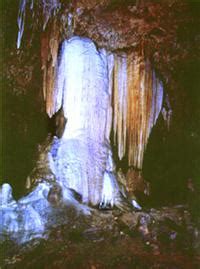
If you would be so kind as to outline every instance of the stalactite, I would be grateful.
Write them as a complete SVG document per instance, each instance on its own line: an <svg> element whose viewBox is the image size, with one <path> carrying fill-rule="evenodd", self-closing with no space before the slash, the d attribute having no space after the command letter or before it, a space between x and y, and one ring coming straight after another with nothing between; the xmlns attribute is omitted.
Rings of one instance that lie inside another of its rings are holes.
<svg viewBox="0 0 200 269"><path fill-rule="evenodd" d="M161 82L157 79L153 70L148 60L144 60L143 56L131 53L127 54L115 55L114 71L113 100L113 107L114 113L113 120L114 142L118 147L118 155L121 160L127 152L129 165L138 168L142 168L143 156L146 144L152 128L155 124L162 106L163 90Z"/></svg>
<svg viewBox="0 0 200 269"><path fill-rule="evenodd" d="M163 118L166 124L168 131L170 128L172 113L172 109L169 99L169 95L168 97L167 93L164 99L164 103L163 105L162 112Z"/></svg>
<svg viewBox="0 0 200 269"><path fill-rule="evenodd" d="M126 128L127 106L127 97L128 99L127 92L127 59L126 54L124 54L119 57L115 55L114 73L114 77L113 94L114 98L113 99L114 119L113 123L114 133L114 140L116 144L118 141L118 153L120 160L125 155L126 141Z"/></svg>
<svg viewBox="0 0 200 269"><path fill-rule="evenodd" d="M17 49L19 49L21 44L21 40L23 35L25 22L25 18L26 4L27 1L25 0L21 0L20 3L18 14L17 22L18 26L18 30L17 43Z"/></svg>
<svg viewBox="0 0 200 269"><path fill-rule="evenodd" d="M50 118L56 111L53 110L54 98L55 78L56 74L58 49L61 37L60 34L60 27L64 27L67 36L70 37L73 35L74 27L74 22L73 13L68 13L67 9L65 16L56 16L61 8L60 0L43 0L37 2L33 0L20 0L20 3L18 17L18 29L17 48L20 48L21 40L23 35L25 23L25 15L26 9L30 9L30 14L34 14L35 10L40 10L42 15L41 22L42 29L41 40L41 67L43 71L43 96L46 103L46 111ZM62 19L66 17L68 19Z"/></svg>
<svg viewBox="0 0 200 269"><path fill-rule="evenodd" d="M53 109L53 97L55 82L55 78L57 62L57 56L59 44L59 33L56 19L54 19L51 26L50 27L50 31L45 31L42 36L41 41L41 58L43 74L43 93L44 99L46 102L46 110L47 114L51 117L54 114Z"/></svg>
<svg viewBox="0 0 200 269"><path fill-rule="evenodd" d="M18 48L19 49L21 44L21 40L23 35L25 23L25 20L26 8L30 9L30 13L33 14L34 14L34 6L37 6L37 8L42 9L42 17L41 19L43 20L42 25L43 32L45 30L50 18L55 18L55 16L59 10L60 10L61 6L60 0L47 0L35 1L34 3L34 0L20 0L18 16L17 20L18 26L17 49Z"/></svg>
<svg viewBox="0 0 200 269"><path fill-rule="evenodd" d="M144 61L144 57L140 55L132 53L118 55L109 53L104 50L97 50L93 42L89 39L77 37L73 37L63 42L60 53L60 61L58 67L54 92L49 93L53 101L48 104L51 109L51 113L55 113L63 106L64 114L67 119L67 123L62 138L62 144L58 151L56 163L57 169L56 174L60 183L66 185L80 193L84 202L90 202L95 205L102 202L105 205L106 193L112 206L117 195L117 187L115 187L114 178L108 171L106 164L108 158L111 128L111 122L113 122L114 143L118 145L118 153L120 160L127 152L128 156L129 165L138 168L142 168L143 157L144 151L152 128L156 121L162 105L162 96L163 92L161 83L157 79L149 61ZM107 187L108 192L104 192Z"/></svg>
<svg viewBox="0 0 200 269"><path fill-rule="evenodd" d="M162 106L163 94L163 90L162 83L158 80L152 67L148 60L144 61L144 55L133 53L122 53L121 55L113 54L109 54L102 50L102 57L107 63L109 85L108 90L111 97L112 94L112 108L109 108L107 112L107 121L109 125L112 119L113 121L114 142L118 147L118 156L121 160L127 153L128 157L128 164L137 168L142 168L143 158L144 153L152 127L155 125ZM50 72L55 70L55 66L47 68L45 63L44 66L44 85L44 92L46 95L46 107L48 115L52 116L55 112L59 110L63 101L63 85L65 76L63 73L64 67L58 72L56 86L54 89L54 73ZM109 141L110 129L110 125L106 127L107 131L106 136ZM64 57L61 61L60 66L65 66L66 59ZM44 59L49 57L44 49ZM68 107L71 106L69 99L67 99ZM78 83L78 78L76 78L74 85ZM51 54L55 50L50 50ZM57 46L52 47L56 50Z"/></svg>
<svg viewBox="0 0 200 269"><path fill-rule="evenodd" d="M60 60L58 68L54 96L54 104L53 111L56 112L62 104L65 117L67 118L67 124L63 133L61 145L56 156L57 178L64 189L67 186L75 190L81 194L83 202L90 203L94 205L100 204L103 198L103 204L108 202L112 205L115 198L114 194L115 190L110 190L113 185L108 182L113 181L111 173L104 175L106 169L110 166L107 162L109 158L109 142L108 142L111 126L111 95L108 90L109 86L107 56L105 50L98 51L93 43L90 39L77 37L73 37L63 42L60 53ZM110 189L106 191L103 184L110 186Z"/></svg>
<svg viewBox="0 0 200 269"><path fill-rule="evenodd" d="M25 22L25 16L26 8L29 8L32 14L34 14L34 4L38 6L42 9L42 17L43 21L42 25L43 29L41 40L41 59L43 74L43 96L46 103L46 111L50 118L53 114L52 108L53 104L53 95L56 70L57 62L57 56L60 39L59 34L60 32L58 26L58 18L55 16L61 5L59 0L49 0L51 1L43 0L40 2L34 2L34 0L21 0L20 3L18 17L18 29L17 48L20 48L21 40L23 35ZM30 4L30 6L27 5Z"/></svg>
<svg viewBox="0 0 200 269"><path fill-rule="evenodd" d="M56 12L60 9L61 5L59 0L42 0L43 17L43 29L44 31L46 27L48 22L51 17L56 15Z"/></svg>

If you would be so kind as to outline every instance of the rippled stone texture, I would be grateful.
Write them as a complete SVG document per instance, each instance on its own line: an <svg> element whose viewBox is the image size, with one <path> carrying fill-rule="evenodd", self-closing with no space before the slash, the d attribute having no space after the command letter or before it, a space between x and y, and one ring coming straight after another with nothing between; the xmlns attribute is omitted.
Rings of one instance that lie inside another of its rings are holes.
<svg viewBox="0 0 200 269"><path fill-rule="evenodd" d="M133 55L125 55L122 67L120 55L114 55L102 49L98 50L90 39L78 37L73 37L64 41L62 45L58 63L54 91L50 86L51 98L47 100L47 112L51 111L51 116L63 107L64 118L68 119L61 139L54 138L47 143L40 154L35 168L28 179L28 183L34 182L34 187L28 196L24 197L16 203L15 208L11 205L6 206L3 228L6 232L26 232L43 233L48 225L52 224L50 220L55 213L53 209L56 205L58 209L64 205L72 205L79 211L88 211L75 198L75 192L79 194L81 202L102 208L123 207L123 200L121 191L118 185L115 173L116 172L110 144L111 125L114 120L114 131L119 148L119 158L124 156L126 149L122 148L128 143L129 155L129 163L141 168L144 150L151 128L155 123L162 105L162 89L149 64L139 57L134 60ZM2 198L10 193L9 188L7 192L2 192ZM6 218L11 220L9 225ZM126 140L125 133L127 134L128 140ZM119 137L124 137L120 141ZM13 211L10 215L9 210Z"/></svg>
<svg viewBox="0 0 200 269"><path fill-rule="evenodd" d="M157 119L162 107L163 99L163 85L156 77L156 75L149 62L150 61L145 61L144 57L139 54L130 53L126 54L124 53L119 56L115 55L113 82L114 80L113 91L113 100L114 117L113 121L114 135L114 140L118 147L118 153L119 159L122 159L127 152L128 158L129 166L133 166L141 169L142 167L144 153L152 127L156 124Z"/></svg>

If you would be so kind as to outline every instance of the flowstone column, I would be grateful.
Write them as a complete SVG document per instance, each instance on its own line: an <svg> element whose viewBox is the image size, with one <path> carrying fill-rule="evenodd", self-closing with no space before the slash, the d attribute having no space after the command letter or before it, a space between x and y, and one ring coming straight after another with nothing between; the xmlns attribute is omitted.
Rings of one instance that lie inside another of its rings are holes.
<svg viewBox="0 0 200 269"><path fill-rule="evenodd" d="M60 55L60 61L58 67L54 99L54 112L58 111L61 106L63 106L64 114L67 119L67 124L65 128L55 160L56 176L63 189L67 188L71 188L81 194L83 202L97 205L101 203L103 196L104 204L108 203L113 205L116 194L116 181L114 176L109 177L104 175L106 168L107 161L111 153L109 138L112 117L111 100L111 92L109 92L109 79L108 54L103 50L98 51L91 39L74 37L63 42ZM106 195L106 188L102 185L107 184L107 180L109 183L108 195Z"/></svg>

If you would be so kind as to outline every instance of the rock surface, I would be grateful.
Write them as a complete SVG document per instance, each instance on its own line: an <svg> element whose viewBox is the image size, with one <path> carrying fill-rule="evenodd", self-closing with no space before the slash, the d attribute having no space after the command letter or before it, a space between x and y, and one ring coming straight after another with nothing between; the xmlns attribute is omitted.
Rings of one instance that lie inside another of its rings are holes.
<svg viewBox="0 0 200 269"><path fill-rule="evenodd" d="M39 268L43 267L52 268L124 268L131 268L134 266L138 268L188 268L192 269L198 268L200 262L199 251L200 234L196 223L192 222L190 214L185 206L176 206L176 207L153 209L148 212L133 212L123 213L119 210L105 211L93 210L92 216L86 217L80 216L75 218L71 217L68 223L50 230L46 239L35 239L28 243L19 246L9 240L0 245L4 253L3 265L7 268Z"/></svg>

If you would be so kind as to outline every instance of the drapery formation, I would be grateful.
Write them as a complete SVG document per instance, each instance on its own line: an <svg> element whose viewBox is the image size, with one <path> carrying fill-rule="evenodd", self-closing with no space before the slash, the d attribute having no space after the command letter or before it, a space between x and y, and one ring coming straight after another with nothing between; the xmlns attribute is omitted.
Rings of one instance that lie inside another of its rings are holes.
<svg viewBox="0 0 200 269"><path fill-rule="evenodd" d="M115 55L113 75L113 108L114 112L113 117L114 143L118 146L118 156L121 160L127 152L129 166L133 166L137 168L142 168L143 156L144 152L151 130L155 123L162 107L163 91L162 83L157 79L155 73L151 67L149 60L145 61L143 57L138 54L131 53L127 54L123 54L120 56Z"/></svg>
<svg viewBox="0 0 200 269"><path fill-rule="evenodd" d="M112 108L109 109L108 116L112 122L113 132L114 136L113 139L118 151L118 156L120 160L126 155L128 156L128 165L141 169L142 167L144 151L152 128L155 124L162 107L163 97L163 90L162 83L158 80L154 71L149 61L145 59L141 48L140 52L130 52L117 54L104 51L105 61L105 68L107 68L108 85L108 89L112 103ZM56 93L63 90L56 85L60 71L57 71L58 63L58 50L61 39L61 26L65 25L66 36L73 36L73 16L67 9L65 16L61 18L62 24L56 16L61 8L61 4L59 0L52 0L50 1L42 0L40 4L32 0L21 0L19 9L18 22L19 31L18 34L17 46L19 49L24 28L26 8L30 9L33 17L34 15L34 4L42 11L43 20L41 21L43 31L41 38L41 59L43 74L43 94L46 105L46 111L50 118L59 108L55 107ZM108 138L110 134L109 127L105 131ZM64 92L59 104L61 105L64 99Z"/></svg>
<svg viewBox="0 0 200 269"><path fill-rule="evenodd" d="M133 166L140 169L142 168L144 151L152 128L155 124L162 107L163 97L163 88L162 84L157 77L149 61L144 59L143 55L136 53L130 53L114 54L101 50L100 54L103 59L105 66L100 70L104 70L104 74L99 74L100 78L103 76L108 79L107 90L110 96L109 103L105 109L107 109L108 127L101 133L106 133L107 139L109 140L111 129L111 121L112 123L114 144L118 147L118 159L122 159L127 153L129 166ZM58 65L63 67L58 69L56 81L52 81L52 76L50 86L46 88L47 96L49 97L46 101L46 110L49 116L51 116L60 109L64 99L68 108L74 105L69 96L69 86L67 98L62 85L65 79L66 84L71 79L66 75L64 79L64 69L63 58ZM80 122L80 117L84 117L84 114L73 112L74 115L67 115L69 122L67 134L73 130L69 130L70 122L71 117L75 123ZM76 77L71 83L76 89L77 95L87 99L84 93L78 93L80 90L78 82L80 78ZM88 122L88 127L92 130L96 129L97 120L90 115ZM92 61L92 59L88 62L80 62L80 58L76 58L76 67L78 63L84 66L85 69L90 68L89 65ZM86 85L84 87L90 87L93 93L99 82L94 76L93 87ZM92 100L88 99L88 102L85 106L86 111ZM98 122L102 121L101 112L98 117ZM99 91L99 103L103 99ZM43 83L48 86L48 77L46 77L47 81ZM79 110L77 101L76 111ZM67 63L67 56L64 56L66 61ZM55 85L54 90L51 86ZM97 94L95 98L98 98L98 92ZM92 68L95 68L95 63ZM48 68L46 72L48 75ZM74 118L76 114L76 120ZM49 68L52 69L51 65ZM63 50L62 48L61 55Z"/></svg>
<svg viewBox="0 0 200 269"><path fill-rule="evenodd" d="M63 189L66 187L73 189L81 194L83 202L98 205L101 201L104 196L104 178L106 178L106 185L110 179L105 172L112 173L112 167L110 170L108 161L110 149L109 146L109 135L111 127L111 117L109 116L111 109L111 96L108 91L109 85L109 81L107 71L107 60L105 51L99 52L92 41L86 38L75 37L64 41L61 48L60 59L57 70L54 93L52 101L50 102L51 106L47 107L47 111L57 112L62 105L67 122L61 141L54 160L54 168L51 167L59 182ZM110 200L105 203L110 203L114 204L115 195L108 194ZM115 191L114 187L111 191Z"/></svg>

